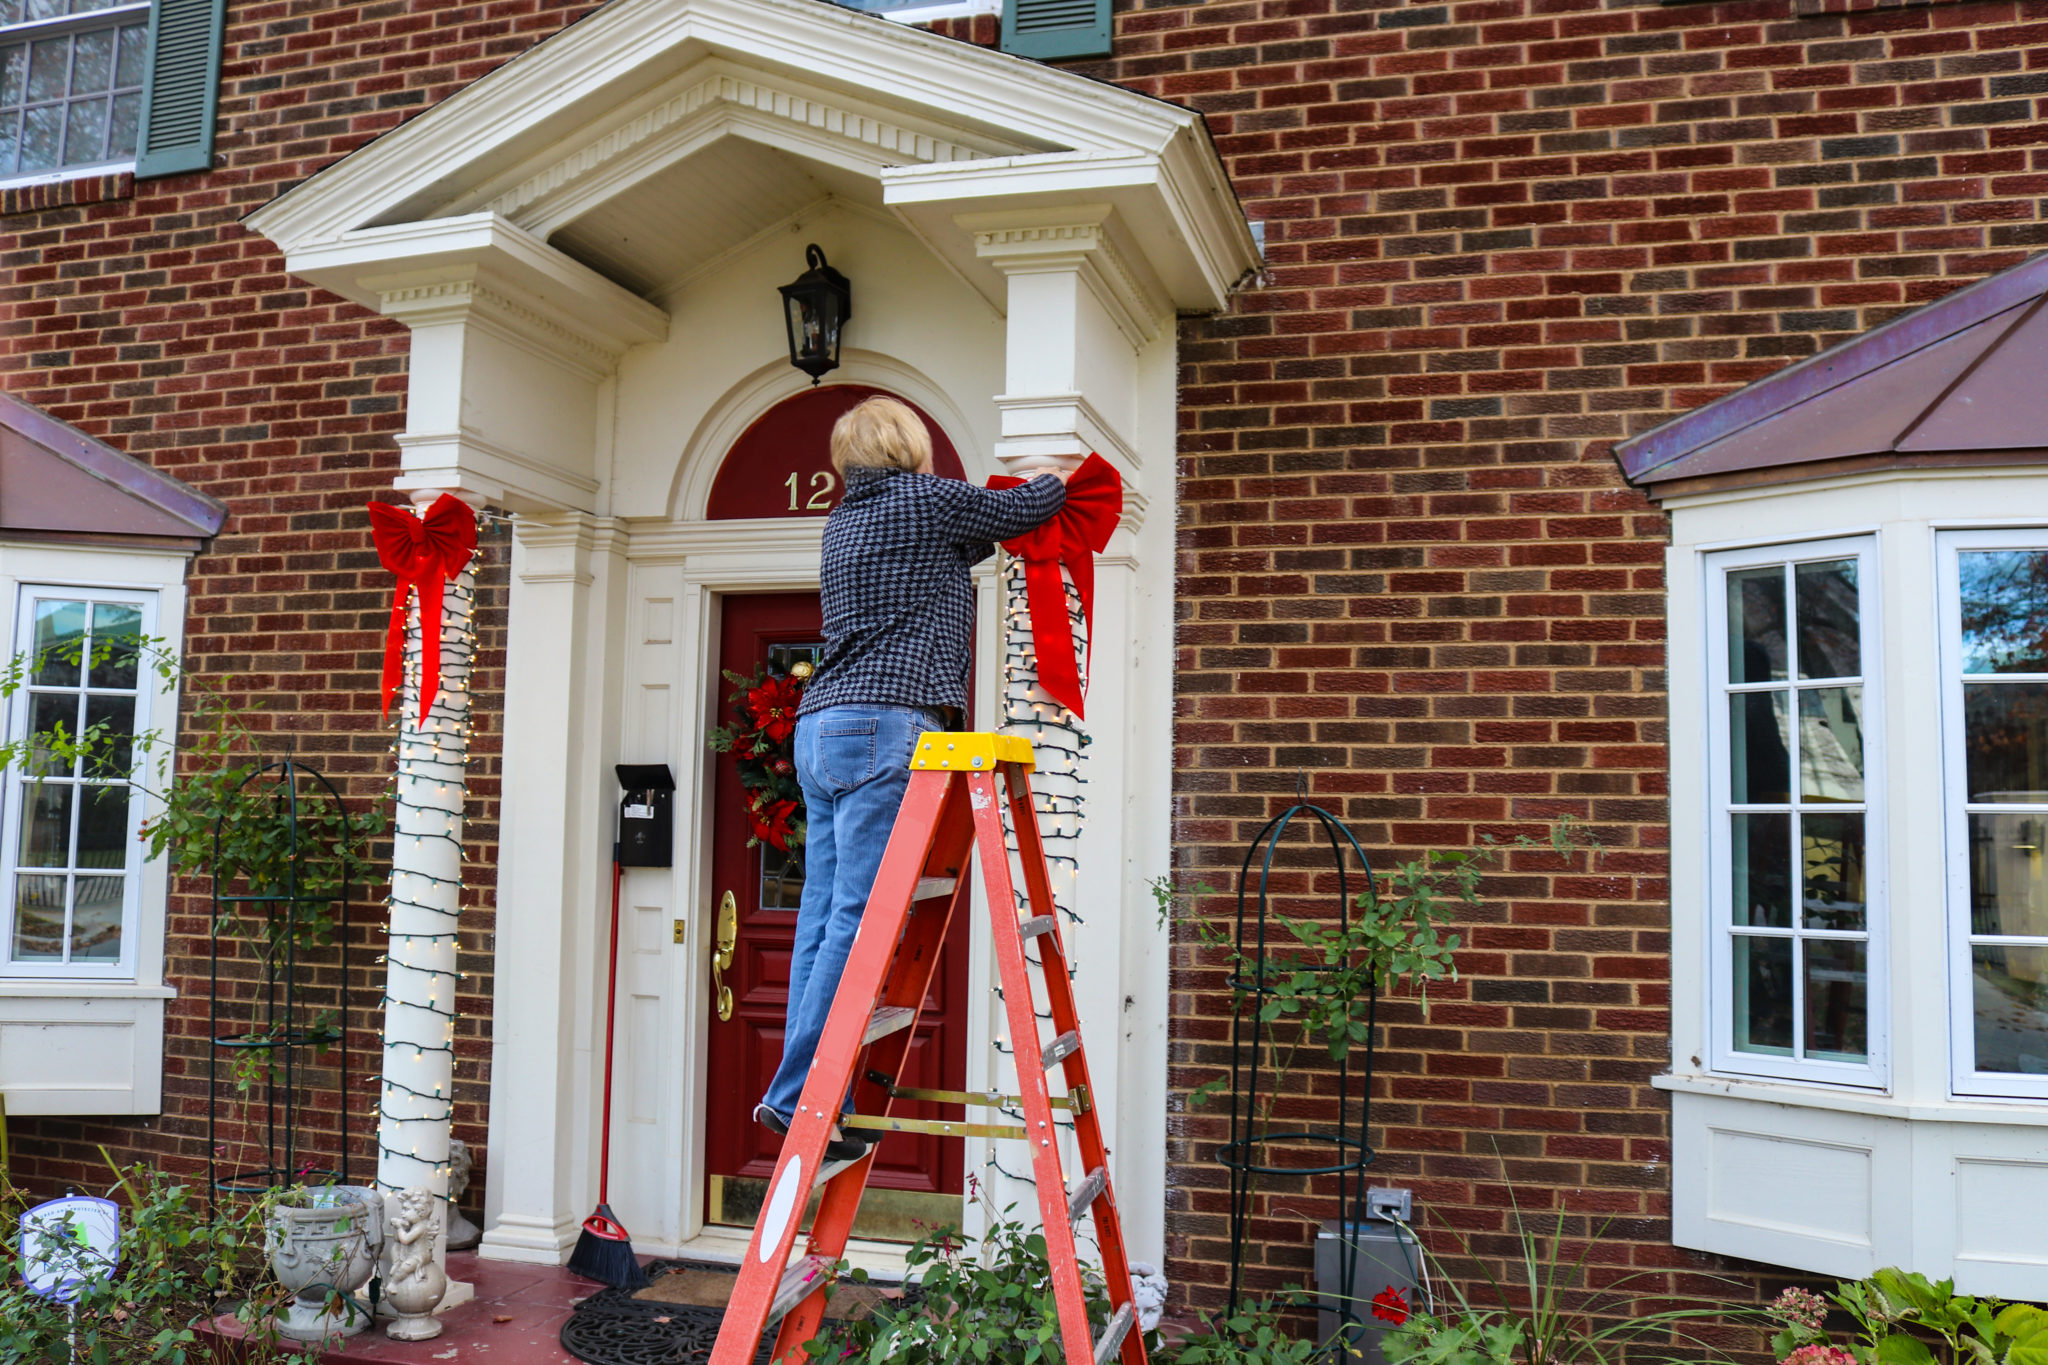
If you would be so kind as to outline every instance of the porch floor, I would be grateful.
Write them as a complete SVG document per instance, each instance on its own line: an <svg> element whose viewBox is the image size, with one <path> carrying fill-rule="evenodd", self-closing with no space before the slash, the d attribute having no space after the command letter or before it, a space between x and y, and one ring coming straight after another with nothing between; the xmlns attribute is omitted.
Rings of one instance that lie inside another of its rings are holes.
<svg viewBox="0 0 2048 1365"><path fill-rule="evenodd" d="M473 1252L448 1254L450 1277L475 1285L476 1298L443 1314L444 1331L437 1338L420 1342L399 1342L384 1336L381 1323L320 1355L321 1365L440 1365L445 1362L475 1362L479 1365L581 1365L559 1344L560 1329L577 1303L605 1287L558 1267L479 1259Z"/></svg>

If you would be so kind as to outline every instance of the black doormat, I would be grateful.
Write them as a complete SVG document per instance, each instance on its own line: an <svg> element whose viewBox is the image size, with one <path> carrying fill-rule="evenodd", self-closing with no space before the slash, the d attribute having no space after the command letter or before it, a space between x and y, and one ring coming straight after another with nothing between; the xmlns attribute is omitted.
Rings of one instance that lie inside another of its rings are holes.
<svg viewBox="0 0 2048 1365"><path fill-rule="evenodd" d="M591 1365L704 1365L708 1362L723 1319L724 1306L663 1300L663 1276L693 1272L737 1278L734 1266L683 1260L655 1260L644 1267L653 1283L639 1291L608 1287L579 1302L560 1332L562 1348ZM757 1365L769 1365L774 1338L772 1331L765 1336L756 1358ZM839 1299L840 1304L859 1303L864 1296L856 1291Z"/></svg>

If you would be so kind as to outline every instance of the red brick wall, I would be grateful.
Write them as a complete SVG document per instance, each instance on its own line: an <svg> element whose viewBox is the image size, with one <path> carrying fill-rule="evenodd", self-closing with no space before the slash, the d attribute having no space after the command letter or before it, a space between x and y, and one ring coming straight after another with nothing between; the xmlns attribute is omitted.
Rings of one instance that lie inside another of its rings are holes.
<svg viewBox="0 0 2048 1365"><path fill-rule="evenodd" d="M588 0L491 0L449 5L238 0L230 6L213 172L136 184L124 175L0 197L0 379L11 392L228 502L226 531L192 567L188 663L259 704L256 724L366 805L386 798L391 759L375 692L391 580L376 569L361 504L390 490L406 380L406 331L293 280L270 245L238 225L244 215L311 173L467 84L594 7ZM161 1120L13 1120L17 1178L34 1190L106 1183L96 1147L190 1171L206 1161L206 948L210 913L201 882L183 882L169 924L175 1001L167 1031L165 1109ZM456 1086L458 1134L481 1146L488 1085L488 1016L507 538L503 524L485 524L478 568L481 630L470 852ZM350 1041L358 1080L379 1068L381 886L358 910ZM357 1179L369 1173L375 1091L359 1087L352 1099ZM310 1125L332 1134L331 1112Z"/></svg>
<svg viewBox="0 0 2048 1365"><path fill-rule="evenodd" d="M1412 1002L1390 1005L1374 1115L1378 1182L1412 1186L1430 1225L1461 1230L1487 1255L1507 1253L1508 1187L1546 1230L1559 1209L1580 1233L1609 1221L1595 1264L1661 1273L1695 1262L1668 1246L1668 1107L1647 1082L1668 1061L1662 517L1617 479L1612 442L2005 265L2048 240L2038 205L2048 186L2048 4L1975 2L1795 16L1795 0L1673 5L1531 0L1421 5L1362 0L1118 4L1116 60L1077 68L1203 110L1251 218L1265 222L1271 273L1225 316L1183 324L1176 839L1180 879L1227 884L1245 840L1292 797L1298 771L1382 861L1543 831L1569 814L1605 846L1569 859L1518 852L1489 883L1453 988L1437 992L1427 1021ZM1169 1202L1170 1273L1193 1302L1215 1302L1227 1252L1220 1107L1188 1109L1180 1095L1217 1073L1228 995L1217 962L1183 926L1177 941ZM1332 1205L1277 1181L1261 1199L1251 1282L1261 1289L1308 1279L1311 1226ZM1327 1079L1287 1111L1328 1114Z"/></svg>
<svg viewBox="0 0 2048 1365"><path fill-rule="evenodd" d="M1634 1268L1685 1264L1667 1245L1665 1109L1645 1079L1665 1063L1660 518L1615 478L1611 441L2014 260L2039 242L2048 4L1968 3L1795 17L1810 0L1672 5L1530 0L1430 6L1331 0L1120 6L1117 59L1080 69L1204 109L1251 216L1266 223L1272 274L1223 317L1184 325L1180 700L1176 833L1184 874L1216 881L1254 827L1291 797L1298 769L1383 860L1581 819L1605 847L1568 863L1522 853L1491 883L1456 985L1431 1010L1393 1004L1375 1117L1382 1179L1415 1187L1426 1211L1499 1252L1509 1174L1525 1206L1615 1220L1600 1256ZM404 332L299 286L237 221L251 208L592 7L521 0L449 6L288 2L232 5L217 168L211 175L0 202L4 381L16 393L230 501L230 531L195 567L194 661L264 700L269 721L365 801L383 792L387 742L371 700L384 595L364 548L358 504L389 483L404 380ZM15 1122L30 1181L90 1180L96 1141L189 1166L205 1155L199 1095L205 1003L188 988L206 910L188 896L172 926L188 992L176 1007L167 1116L160 1122ZM1174 1279L1211 1300L1223 1249L1214 1114L1175 1104L1170 1200ZM477 819L459 1098L464 1133L480 1140L489 981L490 808ZM1208 1078L1226 995L1184 933L1175 983L1177 1087ZM1312 1198L1284 1194L1263 1211L1260 1285L1302 1278ZM502 630L503 543L486 542L487 630ZM497 728L485 679L477 790L489 803ZM360 1063L374 1065L373 1017L358 1017Z"/></svg>

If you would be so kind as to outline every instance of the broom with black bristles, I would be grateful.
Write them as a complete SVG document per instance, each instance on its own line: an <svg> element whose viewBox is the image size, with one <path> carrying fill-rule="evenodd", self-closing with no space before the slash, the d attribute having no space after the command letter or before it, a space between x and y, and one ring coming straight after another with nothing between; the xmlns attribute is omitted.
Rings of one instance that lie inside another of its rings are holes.
<svg viewBox="0 0 2048 1365"><path fill-rule="evenodd" d="M608 1204L609 1145L611 1116L613 1051L616 1011L617 957L621 876L620 849L615 842L614 853L607 1001L606 1045L602 1103L603 1109L598 1207L584 1223L567 1269L572 1273L620 1288L637 1289L650 1283L631 1246L629 1235Z"/></svg>

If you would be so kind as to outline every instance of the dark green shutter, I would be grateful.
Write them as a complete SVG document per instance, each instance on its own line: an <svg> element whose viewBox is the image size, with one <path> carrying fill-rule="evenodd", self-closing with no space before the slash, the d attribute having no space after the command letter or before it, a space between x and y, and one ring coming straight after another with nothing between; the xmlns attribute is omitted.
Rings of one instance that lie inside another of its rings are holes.
<svg viewBox="0 0 2048 1365"><path fill-rule="evenodd" d="M1112 48L1111 0L1005 0L1001 29L1002 51L1042 60L1108 56Z"/></svg>
<svg viewBox="0 0 2048 1365"><path fill-rule="evenodd" d="M136 171L138 179L210 169L226 0L153 0L148 74L145 82Z"/></svg>

